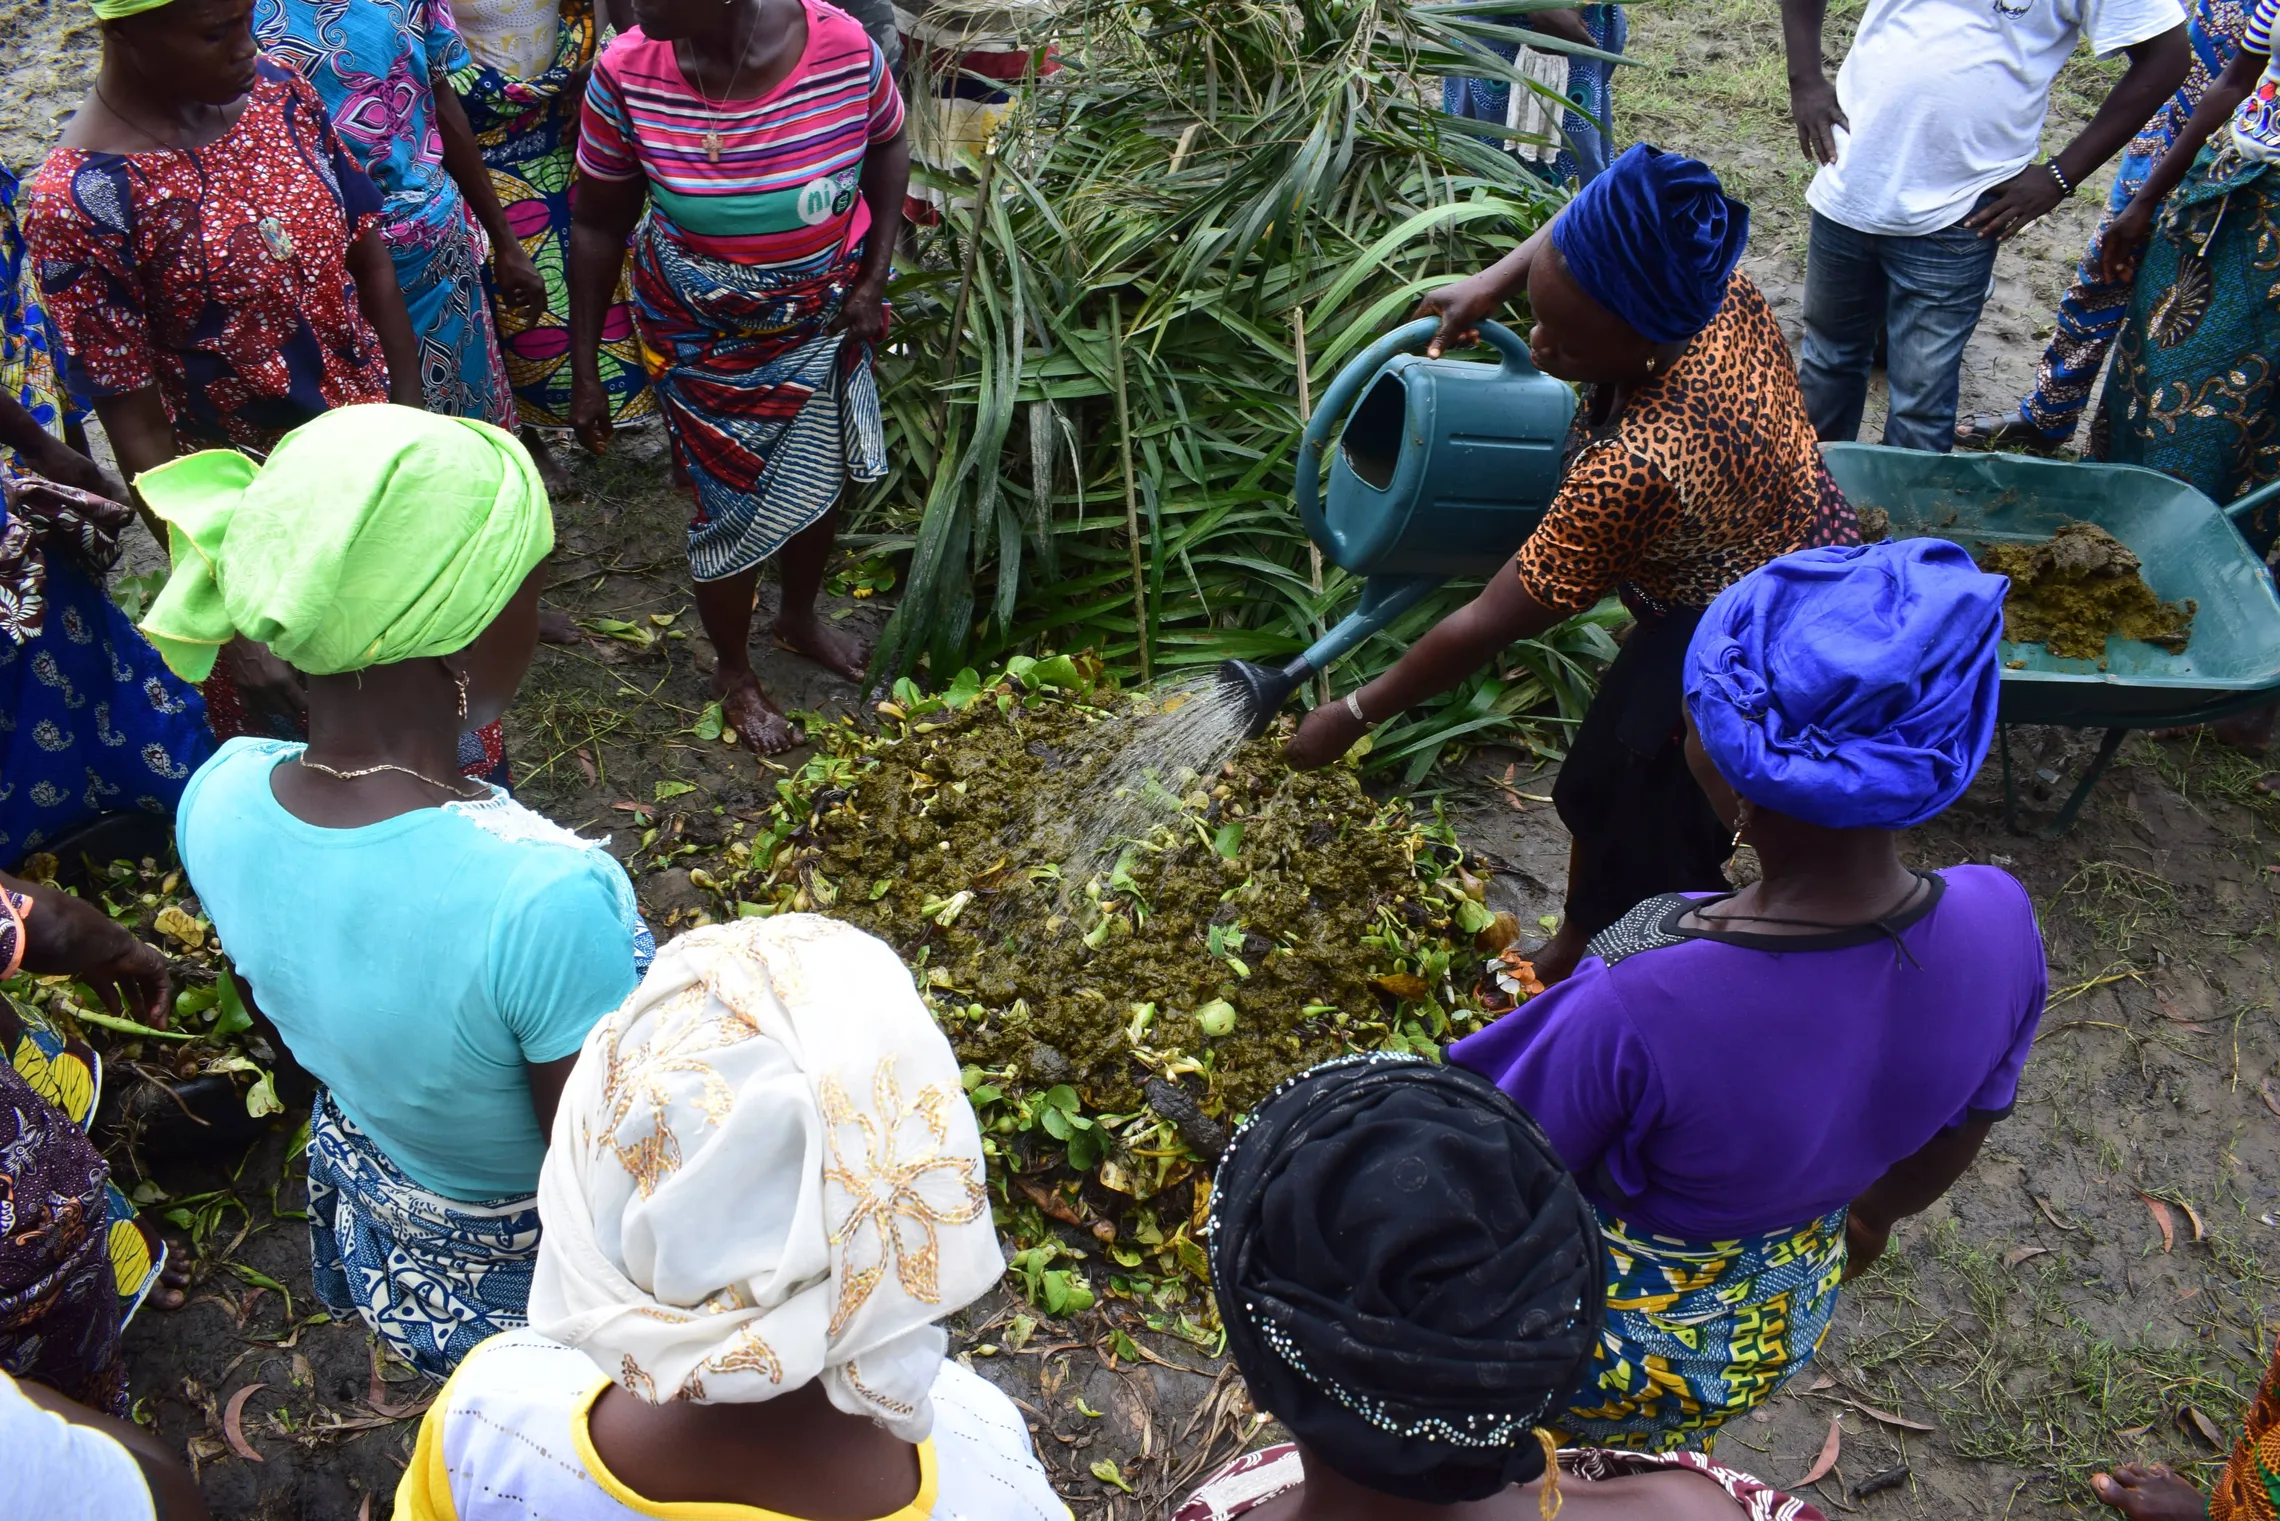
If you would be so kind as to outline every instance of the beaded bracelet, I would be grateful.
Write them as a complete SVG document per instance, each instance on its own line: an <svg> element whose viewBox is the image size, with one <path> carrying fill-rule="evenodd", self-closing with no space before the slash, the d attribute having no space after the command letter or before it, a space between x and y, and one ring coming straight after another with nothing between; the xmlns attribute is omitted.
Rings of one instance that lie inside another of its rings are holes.
<svg viewBox="0 0 2280 1521"><path fill-rule="evenodd" d="M2067 176L2056 160L2045 161L2044 166L2060 190L2063 198L2071 197L2075 189L2075 185Z"/></svg>

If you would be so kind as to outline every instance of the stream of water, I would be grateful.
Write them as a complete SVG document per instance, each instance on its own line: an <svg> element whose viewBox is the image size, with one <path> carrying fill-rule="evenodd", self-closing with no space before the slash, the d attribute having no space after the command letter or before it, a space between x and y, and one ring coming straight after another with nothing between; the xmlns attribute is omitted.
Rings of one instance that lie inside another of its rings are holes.
<svg viewBox="0 0 2280 1521"><path fill-rule="evenodd" d="M1219 773L1245 738L1250 718L1245 694L1206 672L1160 684L1134 699L1129 713L1102 722L1090 732L1084 753L1070 766L1043 779L1032 817L1032 835L1045 856L1062 864L1065 888L1079 888L1091 876L1111 870L1124 844L1142 839L1177 814L1182 800Z"/></svg>

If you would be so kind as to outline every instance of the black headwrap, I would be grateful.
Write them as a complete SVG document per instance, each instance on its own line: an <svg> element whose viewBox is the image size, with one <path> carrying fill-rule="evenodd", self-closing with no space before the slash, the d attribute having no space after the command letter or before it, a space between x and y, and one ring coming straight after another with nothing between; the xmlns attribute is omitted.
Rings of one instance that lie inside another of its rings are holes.
<svg viewBox="0 0 2280 1521"><path fill-rule="evenodd" d="M1472 1072L1406 1057L1349 1057L1311 1069L1271 1095L1236 1136L1218 1169L1211 1209L1211 1276L1229 1348L1257 1403L1348 1479L1381 1493L1438 1505L1477 1500L1541 1475L1545 1458L1534 1429L1562 1414L1586 1377L1604 1313L1601 1246L1595 1217L1539 1127L1492 1083Z"/></svg>

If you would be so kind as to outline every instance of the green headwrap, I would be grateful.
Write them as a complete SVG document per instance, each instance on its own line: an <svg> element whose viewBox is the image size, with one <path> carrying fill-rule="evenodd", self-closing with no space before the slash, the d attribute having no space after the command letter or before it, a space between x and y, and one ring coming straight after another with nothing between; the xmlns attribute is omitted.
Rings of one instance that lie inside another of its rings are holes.
<svg viewBox="0 0 2280 1521"><path fill-rule="evenodd" d="M91 0L91 7L98 20L119 19L157 9L172 2L170 0Z"/></svg>
<svg viewBox="0 0 2280 1521"><path fill-rule="evenodd" d="M287 434L263 466L230 449L198 452L141 474L134 483L152 509L169 524L173 574L140 625L176 674L195 682L209 675L220 646L242 634L307 674L335 674L464 649L494 620L554 543L549 503L530 455L513 436L487 423L376 403L337 409Z"/></svg>

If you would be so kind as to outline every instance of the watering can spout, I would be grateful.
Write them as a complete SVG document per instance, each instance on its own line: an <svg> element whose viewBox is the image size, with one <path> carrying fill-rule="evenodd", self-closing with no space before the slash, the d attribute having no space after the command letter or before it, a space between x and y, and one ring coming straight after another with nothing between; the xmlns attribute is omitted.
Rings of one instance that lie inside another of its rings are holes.
<svg viewBox="0 0 2280 1521"><path fill-rule="evenodd" d="M1281 669L1239 659L1224 660L1217 669L1217 679L1222 689L1239 695L1243 705L1245 738L1257 738L1267 730L1275 715L1292 694L1314 671L1302 655Z"/></svg>

